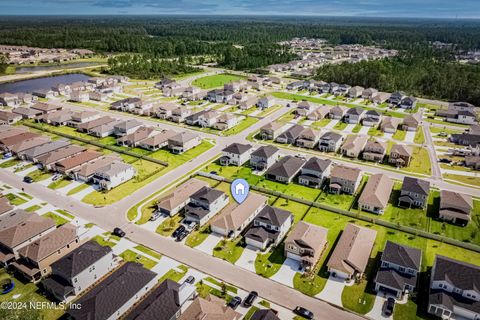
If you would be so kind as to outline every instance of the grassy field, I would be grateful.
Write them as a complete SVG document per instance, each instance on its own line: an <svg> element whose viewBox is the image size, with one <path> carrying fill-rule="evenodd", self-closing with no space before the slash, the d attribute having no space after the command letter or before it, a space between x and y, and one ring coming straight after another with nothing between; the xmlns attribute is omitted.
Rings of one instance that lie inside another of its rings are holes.
<svg viewBox="0 0 480 320"><path fill-rule="evenodd" d="M209 89L218 87L222 87L225 84L234 81L238 80L245 79L245 77L237 75L225 73L225 74L210 75L210 76L203 77L196 79L192 82L192 85L199 87L203 89Z"/></svg>
<svg viewBox="0 0 480 320"><path fill-rule="evenodd" d="M155 251L151 249L141 245L138 245L134 248L136 249L155 258L159 260L162 256L162 255Z"/></svg>
<svg viewBox="0 0 480 320"><path fill-rule="evenodd" d="M18 206L27 202L28 201L12 193L8 193L10 194L6 194L5 197L7 198L11 205Z"/></svg>
<svg viewBox="0 0 480 320"><path fill-rule="evenodd" d="M159 283L163 282L164 280L169 279L173 281L178 282L183 278L188 271L188 267L184 266L185 265L182 265L170 270L159 279Z"/></svg>
<svg viewBox="0 0 480 320"><path fill-rule="evenodd" d="M418 147L414 147L413 151L413 155L409 166L402 169L403 170L408 172L424 174L429 175L431 174L431 164L430 159L427 148Z"/></svg>
<svg viewBox="0 0 480 320"><path fill-rule="evenodd" d="M37 182L45 180L51 177L52 175L52 173L47 171L40 170L36 170L30 173L27 175L33 179L33 182Z"/></svg>
<svg viewBox="0 0 480 320"><path fill-rule="evenodd" d="M190 247L195 247L201 244L208 236L211 233L209 225L205 225L198 230L194 231L189 235L187 237L185 241L185 244Z"/></svg>
<svg viewBox="0 0 480 320"><path fill-rule="evenodd" d="M65 187L70 184L72 183L72 181L64 178L54 181L48 185L48 188L53 189L59 189Z"/></svg>
<svg viewBox="0 0 480 320"><path fill-rule="evenodd" d="M425 139L423 127L420 126L417 130L417 131L414 138L414 142L418 144L423 144L425 141Z"/></svg>
<svg viewBox="0 0 480 320"><path fill-rule="evenodd" d="M141 263L144 267L148 269L151 269L158 263L150 259L131 250L127 250L120 254L120 255L123 259L127 261Z"/></svg>
<svg viewBox="0 0 480 320"><path fill-rule="evenodd" d="M68 195L72 195L77 193L89 187L89 185L87 184L82 184L70 190L67 194Z"/></svg>
<svg viewBox="0 0 480 320"><path fill-rule="evenodd" d="M226 136L234 135L239 133L251 126L257 122L258 122L258 118L248 117L247 118L243 120L235 126L231 128L224 131L223 130L223 135Z"/></svg>
<svg viewBox="0 0 480 320"><path fill-rule="evenodd" d="M70 221L52 212L48 212L44 214L43 217L50 218L54 220L56 225L62 225L69 222Z"/></svg>
<svg viewBox="0 0 480 320"><path fill-rule="evenodd" d="M392 138L396 140L403 141L405 139L406 135L406 131L402 130L397 130L392 137Z"/></svg>
<svg viewBox="0 0 480 320"><path fill-rule="evenodd" d="M241 238L232 241L228 240L221 240L213 250L213 256L227 261L233 264L239 259L243 252L244 248L239 243Z"/></svg>
<svg viewBox="0 0 480 320"><path fill-rule="evenodd" d="M116 245L116 242L108 240L106 240L103 236L99 235L98 235L92 239L101 245L104 246L108 246L112 248Z"/></svg>

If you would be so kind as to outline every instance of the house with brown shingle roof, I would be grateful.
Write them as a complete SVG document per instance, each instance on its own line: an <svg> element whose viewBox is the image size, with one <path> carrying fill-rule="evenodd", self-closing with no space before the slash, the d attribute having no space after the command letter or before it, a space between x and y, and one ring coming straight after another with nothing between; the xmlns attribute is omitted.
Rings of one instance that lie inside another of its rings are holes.
<svg viewBox="0 0 480 320"><path fill-rule="evenodd" d="M268 198L262 195L256 193L250 192L245 200L240 204L236 202L231 203L224 208L221 213L212 219L211 226L212 231L225 237L234 238L238 236L263 208L267 203Z"/></svg>
<svg viewBox="0 0 480 320"><path fill-rule="evenodd" d="M71 170L68 175L73 179L82 182L91 182L92 179L96 171L106 166L107 166L115 161L121 161L121 158L112 154L107 155L99 157L85 163Z"/></svg>
<svg viewBox="0 0 480 320"><path fill-rule="evenodd" d="M450 221L450 222L459 224L463 226L467 225L471 218L471 212L473 208L473 203L472 196L466 194L445 190L441 190L440 197L440 201L439 218L445 221Z"/></svg>
<svg viewBox="0 0 480 320"><path fill-rule="evenodd" d="M159 132L154 129L155 128L144 126L142 126L138 128L133 132L125 135L117 139L117 144L124 146L134 147L138 146L140 142L148 138L152 137Z"/></svg>
<svg viewBox="0 0 480 320"><path fill-rule="evenodd" d="M81 132L89 133L91 129L115 121L115 119L108 116L103 116L105 117L100 117L90 121L82 123L77 125L77 129L80 133Z"/></svg>
<svg viewBox="0 0 480 320"><path fill-rule="evenodd" d="M2 126L2 130L0 132L0 144L2 144L4 139L21 134L22 133L28 132L29 131L25 128L21 127L13 127L9 125L0 125L1 128Z"/></svg>
<svg viewBox="0 0 480 320"><path fill-rule="evenodd" d="M263 126L260 130L259 136L260 136L262 140L275 140L280 134L284 125L283 123L273 121Z"/></svg>
<svg viewBox="0 0 480 320"><path fill-rule="evenodd" d="M200 137L196 134L189 132L185 131L179 133L172 137L168 139L168 148L174 153L179 154L187 151L195 147L201 143Z"/></svg>
<svg viewBox="0 0 480 320"><path fill-rule="evenodd" d="M37 158L38 162L42 168L51 169L56 162L69 158L73 156L86 150L86 148L76 145L69 145L62 148L57 149L42 155Z"/></svg>
<svg viewBox="0 0 480 320"><path fill-rule="evenodd" d="M86 150L71 157L57 162L54 166L54 170L59 172L63 174L67 174L71 171L90 161L94 160L102 156L102 153L90 150Z"/></svg>
<svg viewBox="0 0 480 320"><path fill-rule="evenodd" d="M364 160L378 162L382 162L385 156L387 148L387 143L379 140L368 140L363 150L362 157Z"/></svg>
<svg viewBox="0 0 480 320"><path fill-rule="evenodd" d="M384 116L382 122L380 126L381 130L386 133L395 133L398 128L398 127L402 121L400 118L392 117L388 116Z"/></svg>
<svg viewBox="0 0 480 320"><path fill-rule="evenodd" d="M9 201L5 196L1 195L0 196L0 215L2 215L7 212L13 209L13 207L10 203Z"/></svg>
<svg viewBox="0 0 480 320"><path fill-rule="evenodd" d="M330 177L329 192L336 194L344 193L351 194L355 193L362 179L362 173L360 169L346 166L342 165L335 165L331 171Z"/></svg>
<svg viewBox="0 0 480 320"><path fill-rule="evenodd" d="M157 131L157 133L156 134L145 139L140 141L138 144L139 147L153 151L155 151L167 146L168 146L168 140L178 134L176 132L172 130L163 130L161 131Z"/></svg>
<svg viewBox="0 0 480 320"><path fill-rule="evenodd" d="M363 227L350 223L348 223L345 227L327 263L328 271L331 274L335 277L346 280L361 276L365 272L375 241L377 231L369 228Z"/></svg>
<svg viewBox="0 0 480 320"><path fill-rule="evenodd" d="M421 122L422 118L420 113L416 113L414 114L410 114L405 117L401 126L402 128L402 130L409 131L416 131L418 127Z"/></svg>
<svg viewBox="0 0 480 320"><path fill-rule="evenodd" d="M300 147L308 148L313 149L317 143L320 137L320 132L316 130L312 130L309 126L302 131L300 135L296 140L296 145Z"/></svg>
<svg viewBox="0 0 480 320"><path fill-rule="evenodd" d="M207 182L193 178L192 178L176 188L166 195L159 198L156 203L158 210L162 213L170 216L174 216L186 206L190 201L190 197L204 187L208 186Z"/></svg>
<svg viewBox="0 0 480 320"><path fill-rule="evenodd" d="M40 146L49 142L50 138L46 136L38 136L33 138L22 141L16 144L9 147L9 151L15 155L16 155L20 152L26 151L27 150L33 147Z"/></svg>
<svg viewBox="0 0 480 320"><path fill-rule="evenodd" d="M54 104L41 102L38 102L31 106L32 109L38 110L42 112L42 114L45 114L61 110L63 108L62 106L58 104Z"/></svg>
<svg viewBox="0 0 480 320"><path fill-rule="evenodd" d="M394 183L387 175L383 174L376 174L371 176L366 184L358 201L358 205L360 209L365 211L372 212L378 214L383 214L385 209L388 204Z"/></svg>
<svg viewBox="0 0 480 320"><path fill-rule="evenodd" d="M11 135L4 138L0 138L0 149L4 150L5 151L9 151L11 147L16 145L26 140L28 140L34 138L40 137L40 135L35 133L29 132L24 132L18 133L18 131L15 135Z"/></svg>
<svg viewBox="0 0 480 320"><path fill-rule="evenodd" d="M299 261L304 268L313 268L329 243L327 240L328 230L324 228L300 220L288 235L285 241L284 252L285 257Z"/></svg>
<svg viewBox="0 0 480 320"><path fill-rule="evenodd" d="M413 148L410 146L402 144L394 144L391 149L388 161L389 163L398 167L404 167L409 166L411 160L413 155Z"/></svg>
<svg viewBox="0 0 480 320"><path fill-rule="evenodd" d="M22 210L15 210L0 217L0 262L5 265L7 265L19 257L18 250L31 243L43 236L51 232L56 229L55 222L50 218L45 218L40 216L35 213L28 213Z"/></svg>
<svg viewBox="0 0 480 320"><path fill-rule="evenodd" d="M193 302L183 313L178 319L179 320L205 319L232 320L240 320L242 317L242 315L226 305L224 300L211 295L208 295L205 299L198 296Z"/></svg>
<svg viewBox="0 0 480 320"><path fill-rule="evenodd" d="M51 271L51 264L58 260L76 248L81 244L77 234L77 227L72 224L68 223L59 227L26 246L25 246L18 250L19 258L11 264L16 270L20 272L28 279L33 282L37 282L43 277L47 276Z"/></svg>
<svg viewBox="0 0 480 320"><path fill-rule="evenodd" d="M349 157L353 158L357 158L363 150L368 140L368 136L362 135L349 135L345 140L345 141L341 148L341 153L346 156Z"/></svg>
<svg viewBox="0 0 480 320"><path fill-rule="evenodd" d="M0 110L0 124L13 124L17 122L22 119L22 116L16 113L5 111Z"/></svg>

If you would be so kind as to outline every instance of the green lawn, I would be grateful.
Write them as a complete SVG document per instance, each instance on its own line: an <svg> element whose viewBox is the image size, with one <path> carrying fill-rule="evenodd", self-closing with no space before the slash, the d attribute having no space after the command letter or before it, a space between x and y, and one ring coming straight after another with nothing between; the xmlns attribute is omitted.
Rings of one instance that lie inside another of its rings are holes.
<svg viewBox="0 0 480 320"><path fill-rule="evenodd" d="M64 178L54 181L48 185L48 188L53 189L59 189L64 187L72 183L72 181Z"/></svg>
<svg viewBox="0 0 480 320"><path fill-rule="evenodd" d="M186 239L185 244L190 247L195 247L201 244L208 236L211 233L209 225L204 226L198 230L194 231L189 235L188 235Z"/></svg>
<svg viewBox="0 0 480 320"><path fill-rule="evenodd" d="M41 206L39 205L34 205L24 210L28 211L26 212L34 212L41 208Z"/></svg>
<svg viewBox="0 0 480 320"><path fill-rule="evenodd" d="M179 265L179 266L175 268L170 270L166 273L159 279L159 283L163 282L164 280L169 279L173 281L178 282L183 278L188 271L188 267L187 267L183 265Z"/></svg>
<svg viewBox="0 0 480 320"><path fill-rule="evenodd" d="M269 278L278 272L286 258L284 255L283 243L278 246L272 250L266 253L262 254L258 254L255 263L255 267L256 273L264 277Z"/></svg>
<svg viewBox="0 0 480 320"><path fill-rule="evenodd" d="M153 257L159 260L162 256L162 255L155 251L151 249L141 245L138 245L134 248Z"/></svg>
<svg viewBox="0 0 480 320"><path fill-rule="evenodd" d="M43 215L43 217L45 217L52 218L55 222L56 225L62 225L69 222L70 221L52 212L48 212Z"/></svg>
<svg viewBox="0 0 480 320"><path fill-rule="evenodd" d="M41 170L36 170L34 171L29 173L28 176L32 178L34 182L37 182L45 180L51 177L53 175L50 172Z"/></svg>
<svg viewBox="0 0 480 320"><path fill-rule="evenodd" d="M342 293L342 301L343 307L361 314L365 314L369 312L373 307L376 295L373 293L367 292L366 289L368 282L365 280L361 280L359 284L355 284L351 286L346 286Z"/></svg>
<svg viewBox="0 0 480 320"><path fill-rule="evenodd" d="M331 119L327 118L325 118L318 121L313 122L311 125L311 127L318 128L322 128L329 124L331 121Z"/></svg>
<svg viewBox="0 0 480 320"><path fill-rule="evenodd" d="M358 133L361 129L363 126L361 124L357 124L352 130L352 133Z"/></svg>
<svg viewBox="0 0 480 320"><path fill-rule="evenodd" d="M20 163L21 161L17 159L13 158L11 159L6 161L0 164L0 168L8 168L16 165Z"/></svg>
<svg viewBox="0 0 480 320"><path fill-rule="evenodd" d="M372 136L379 137L383 136L384 133L380 129L376 127L373 127L369 129L368 134L368 135Z"/></svg>
<svg viewBox="0 0 480 320"><path fill-rule="evenodd" d="M401 130L400 129L396 131L392 137L392 138L396 140L403 141L405 139L406 135L407 132L403 130Z"/></svg>
<svg viewBox="0 0 480 320"><path fill-rule="evenodd" d="M347 123L343 122L344 121L340 121L332 128L335 130L341 131L345 129L347 127Z"/></svg>
<svg viewBox="0 0 480 320"><path fill-rule="evenodd" d="M163 236L167 237L172 235L173 231L179 226L181 221L184 218L178 214L173 217L170 217L163 221L157 228L156 232Z"/></svg>
<svg viewBox="0 0 480 320"><path fill-rule="evenodd" d="M100 236L102 235L98 235L92 239L101 245L104 246L108 246L112 248L116 245L116 242L104 239L108 237L106 237Z"/></svg>
<svg viewBox="0 0 480 320"><path fill-rule="evenodd" d="M425 139L423 127L420 126L417 130L417 131L414 138L414 142L418 144L423 144L425 141Z"/></svg>
<svg viewBox="0 0 480 320"><path fill-rule="evenodd" d="M61 214L62 215L67 217L71 219L74 219L75 217L73 215L66 211L61 209L54 210L56 211L56 212Z"/></svg>
<svg viewBox="0 0 480 320"><path fill-rule="evenodd" d="M70 190L67 194L69 196L77 193L89 187L89 185L87 184L82 184Z"/></svg>
<svg viewBox="0 0 480 320"><path fill-rule="evenodd" d="M429 175L431 174L431 163L427 148L418 147L414 147L413 151L413 155L409 166L402 169L402 170L414 173L417 173Z"/></svg>
<svg viewBox="0 0 480 320"><path fill-rule="evenodd" d="M225 260L233 264L239 259L245 249L239 244L240 240L240 239L235 241L225 240L221 240L213 250L213 255L218 258Z"/></svg>
<svg viewBox="0 0 480 320"><path fill-rule="evenodd" d="M9 201L11 205L18 206L27 202L28 201L12 193L8 193L10 194L6 194L5 196Z"/></svg>
<svg viewBox="0 0 480 320"><path fill-rule="evenodd" d="M144 267L148 269L151 269L158 263L150 259L131 250L127 250L120 254L120 255L124 260L132 262L136 262L141 263Z"/></svg>
<svg viewBox="0 0 480 320"><path fill-rule="evenodd" d="M258 310L260 309L258 307L252 306L247 312L243 318L242 320L250 320L254 313Z"/></svg>
<svg viewBox="0 0 480 320"><path fill-rule="evenodd" d="M257 122L258 122L258 118L248 117L247 118L241 121L240 123L233 127L224 131L223 130L223 135L226 136L234 135L239 133L251 126Z"/></svg>
<svg viewBox="0 0 480 320"><path fill-rule="evenodd" d="M192 82L192 85L199 87L203 89L209 89L213 88L220 87L227 83L238 80L245 79L245 77L237 75L225 73L224 74L220 74L207 76L196 79Z"/></svg>
<svg viewBox="0 0 480 320"><path fill-rule="evenodd" d="M458 174L451 174L447 173L449 174L443 174L443 178L445 179L452 180L471 185L477 187L480 185L480 177L476 176L467 176Z"/></svg>

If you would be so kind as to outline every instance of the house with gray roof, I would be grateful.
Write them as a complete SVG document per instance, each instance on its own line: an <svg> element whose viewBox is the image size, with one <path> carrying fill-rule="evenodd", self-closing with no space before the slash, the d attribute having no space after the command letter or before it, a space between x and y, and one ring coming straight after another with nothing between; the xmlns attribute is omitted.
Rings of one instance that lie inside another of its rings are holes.
<svg viewBox="0 0 480 320"><path fill-rule="evenodd" d="M250 318L250 320L280 320L280 319L276 312L275 312L271 309L257 309Z"/></svg>
<svg viewBox="0 0 480 320"><path fill-rule="evenodd" d="M359 186L362 179L362 173L360 169L346 166L342 165L336 165L331 169L329 188L328 188L330 193L338 194L343 193L350 194L354 194Z"/></svg>
<svg viewBox="0 0 480 320"><path fill-rule="evenodd" d="M380 123L382 116L378 111L374 110L370 110L366 111L363 119L362 120L362 124L363 126L372 127L376 126Z"/></svg>
<svg viewBox="0 0 480 320"><path fill-rule="evenodd" d="M20 159L33 162L37 162L38 157L42 155L67 146L71 143L65 140L57 140L51 141L25 150L17 153L17 157Z"/></svg>
<svg viewBox="0 0 480 320"><path fill-rule="evenodd" d="M95 319L114 320L119 318L136 303L140 301L150 289L154 287L157 282L157 274L143 267L140 263L127 262L117 269L76 301L83 308L71 308L67 310L67 316L71 319L76 320Z"/></svg>
<svg viewBox="0 0 480 320"><path fill-rule="evenodd" d="M249 161L250 166L256 170L261 171L267 169L277 162L280 157L280 151L277 147L269 145L259 147L257 150L252 152L250 158L250 163Z"/></svg>
<svg viewBox="0 0 480 320"><path fill-rule="evenodd" d="M157 209L159 211L163 214L170 216L173 216L180 212L190 201L190 197L202 188L208 186L207 182L193 178L189 179L189 180L177 187L169 193L161 197L156 201Z"/></svg>
<svg viewBox="0 0 480 320"><path fill-rule="evenodd" d="M407 131L416 131L422 120L421 116L422 117L420 113L417 113L413 114L409 114L404 118L401 126L402 130Z"/></svg>
<svg viewBox="0 0 480 320"><path fill-rule="evenodd" d="M110 190L123 183L127 182L135 176L136 172L135 168L129 164L124 163L120 161L115 161L103 167L96 170L92 178L94 184L98 184L99 187L104 190Z"/></svg>
<svg viewBox="0 0 480 320"><path fill-rule="evenodd" d="M120 124L124 121L118 120L114 120L113 118L113 121L108 121L104 123L94 127L88 129L88 134L101 138L109 136L115 134L115 127Z"/></svg>
<svg viewBox="0 0 480 320"><path fill-rule="evenodd" d="M416 207L424 208L426 207L430 190L430 182L428 181L406 176L404 178L399 199L398 200L398 206L401 207L409 207L407 208Z"/></svg>
<svg viewBox="0 0 480 320"><path fill-rule="evenodd" d="M349 108L345 106L338 105L331 108L329 114L329 118L332 119L337 120L341 120L344 116Z"/></svg>
<svg viewBox="0 0 480 320"><path fill-rule="evenodd" d="M318 149L323 152L335 152L339 149L342 144L344 140L344 137L340 134L333 132L327 132L320 137L318 144Z"/></svg>
<svg viewBox="0 0 480 320"><path fill-rule="evenodd" d="M221 191L210 187L204 186L196 192L190 196L190 202L186 205L185 210L185 217L186 221L197 222L201 227L205 224L214 216L221 211L224 207L228 205L229 199L228 195Z"/></svg>
<svg viewBox="0 0 480 320"><path fill-rule="evenodd" d="M168 148L172 153L179 154L187 151L199 145L201 142L200 136L196 134L186 131L177 134L168 139Z"/></svg>
<svg viewBox="0 0 480 320"><path fill-rule="evenodd" d="M240 166L247 162L250 158L252 151L252 146L248 144L233 143L228 146L222 150L222 155L219 160L220 164L225 166L230 165Z"/></svg>
<svg viewBox="0 0 480 320"><path fill-rule="evenodd" d="M301 172L298 178L298 183L307 186L317 188L321 188L326 179L329 177L332 165L332 161L328 159L322 159L315 157L310 157L301 169Z"/></svg>
<svg viewBox="0 0 480 320"><path fill-rule="evenodd" d="M89 288L116 267L117 263L112 250L109 246L103 246L92 240L85 243L51 265L52 275L42 282L44 288L49 293L58 301L63 301L72 296L77 296Z"/></svg>
<svg viewBox="0 0 480 320"><path fill-rule="evenodd" d="M421 268L422 255L422 251L416 248L403 245L387 240L381 258L380 266L375 278L375 292L384 292L393 294L397 299L401 299L405 293L411 293L416 289L417 283L417 278Z"/></svg>
<svg viewBox="0 0 480 320"><path fill-rule="evenodd" d="M315 147L318 141L320 136L320 132L309 127L308 127L304 129L296 140L295 144L300 147L302 147L312 149Z"/></svg>
<svg viewBox="0 0 480 320"><path fill-rule="evenodd" d="M305 128L303 126L295 124L279 135L275 140L276 142L284 144L294 144L296 140L300 137L301 133L303 132Z"/></svg>
<svg viewBox="0 0 480 320"><path fill-rule="evenodd" d="M293 215L289 211L267 205L258 214L253 221L253 223L245 235L245 240L247 245L251 245L259 249L264 250L271 245L276 246L281 241L288 231L293 223Z"/></svg>
<svg viewBox="0 0 480 320"><path fill-rule="evenodd" d="M363 117L365 113L365 110L359 107L354 107L356 108L349 108L346 112L344 116L344 121L349 124L355 124L360 123L360 121Z"/></svg>
<svg viewBox="0 0 480 320"><path fill-rule="evenodd" d="M275 140L280 134L284 125L283 123L273 121L263 126L260 130L260 131L259 135L261 139L266 140Z"/></svg>
<svg viewBox="0 0 480 320"><path fill-rule="evenodd" d="M439 218L442 220L447 221L464 226L468 224L471 220L471 212L473 208L473 203L472 196L462 193L445 190L440 190L440 199Z"/></svg>
<svg viewBox="0 0 480 320"><path fill-rule="evenodd" d="M430 288L428 300L428 313L444 319L466 319L475 320L480 318L480 266L472 264L439 255L437 255L431 271L430 284Z"/></svg>
<svg viewBox="0 0 480 320"><path fill-rule="evenodd" d="M267 179L289 184L300 171L304 164L305 164L306 160L289 155L281 159L272 165L266 172L265 176Z"/></svg>
<svg viewBox="0 0 480 320"><path fill-rule="evenodd" d="M128 119L130 120L122 121L114 125L113 130L113 134L120 137L123 136L130 134L134 132L140 127L142 126L142 123L134 119Z"/></svg>

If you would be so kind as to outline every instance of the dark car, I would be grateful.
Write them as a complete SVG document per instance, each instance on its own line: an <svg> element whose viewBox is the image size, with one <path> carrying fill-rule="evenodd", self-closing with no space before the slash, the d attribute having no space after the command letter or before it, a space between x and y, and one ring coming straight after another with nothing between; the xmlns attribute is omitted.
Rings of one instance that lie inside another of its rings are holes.
<svg viewBox="0 0 480 320"><path fill-rule="evenodd" d="M451 160L446 158L443 158L439 159L440 164L441 163L445 163L449 164L453 161Z"/></svg>
<svg viewBox="0 0 480 320"><path fill-rule="evenodd" d="M185 230L181 232L176 236L176 241L180 242L181 241L189 234L188 231Z"/></svg>
<svg viewBox="0 0 480 320"><path fill-rule="evenodd" d="M185 281L186 283L193 284L195 281L195 277L190 275L190 277L189 275Z"/></svg>
<svg viewBox="0 0 480 320"><path fill-rule="evenodd" d="M217 171L210 171L210 174L215 175L217 175Z"/></svg>
<svg viewBox="0 0 480 320"><path fill-rule="evenodd" d="M33 179L31 177L27 176L26 175L23 179L24 182L28 183L32 183L33 181Z"/></svg>
<svg viewBox="0 0 480 320"><path fill-rule="evenodd" d="M314 313L309 310L305 308L298 306L292 311L296 314L307 319L313 319L314 317Z"/></svg>
<svg viewBox="0 0 480 320"><path fill-rule="evenodd" d="M229 307L233 309L234 310L240 305L242 300L240 300L242 299L238 296L234 297L227 305Z"/></svg>
<svg viewBox="0 0 480 320"><path fill-rule="evenodd" d="M395 305L395 299L391 297L390 297L385 301L383 311L385 316L391 316L393 313Z"/></svg>
<svg viewBox="0 0 480 320"><path fill-rule="evenodd" d="M114 227L113 234L119 237L124 237L126 234L123 230L118 227L116 227L115 229Z"/></svg>
<svg viewBox="0 0 480 320"><path fill-rule="evenodd" d="M178 238L178 235L186 230L185 226L183 225L181 225L173 232L172 237L176 238L177 236Z"/></svg>
<svg viewBox="0 0 480 320"><path fill-rule="evenodd" d="M151 221L155 221L162 215L160 211L154 211L152 214L152 215L149 220Z"/></svg>
<svg viewBox="0 0 480 320"><path fill-rule="evenodd" d="M246 307L251 307L253 303L256 299L258 297L258 293L255 291L251 291L245 299L244 298L243 305Z"/></svg>

